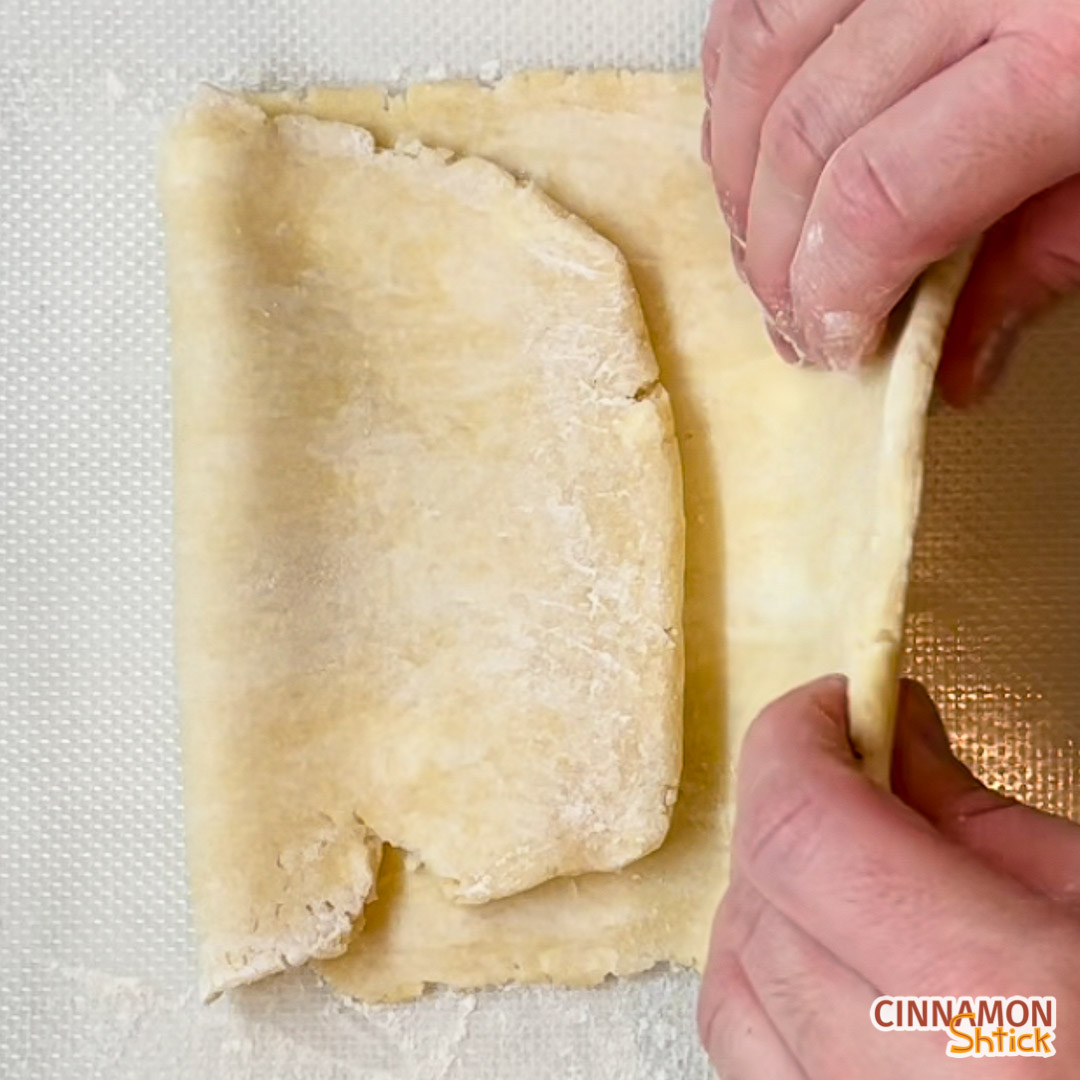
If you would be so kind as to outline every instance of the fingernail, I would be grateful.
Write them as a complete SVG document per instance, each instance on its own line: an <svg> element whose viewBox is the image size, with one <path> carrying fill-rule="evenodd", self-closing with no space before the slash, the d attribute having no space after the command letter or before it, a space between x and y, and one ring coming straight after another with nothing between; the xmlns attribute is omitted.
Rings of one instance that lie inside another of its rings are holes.
<svg viewBox="0 0 1080 1080"><path fill-rule="evenodd" d="M939 712L926 690L917 682L905 679L901 684L899 705L900 719L914 733L920 743L933 760L947 766L951 773L964 777L974 786L982 786L979 782L955 755Z"/></svg>
<svg viewBox="0 0 1080 1080"><path fill-rule="evenodd" d="M765 327L769 337L781 359L790 365L795 366L801 365L802 359L798 350L792 341L780 331L771 317L767 315L764 319Z"/></svg>
<svg viewBox="0 0 1080 1080"><path fill-rule="evenodd" d="M880 343L884 327L869 323L863 318L850 311L823 312L819 322L820 336L816 352L826 367L837 370L854 370L866 359L873 355Z"/></svg>
<svg viewBox="0 0 1080 1080"><path fill-rule="evenodd" d="M1005 317L996 329L991 332L976 354L972 368L971 395L973 399L983 398L1000 377L1016 347L1020 332L1021 322L1019 315L1011 314Z"/></svg>
<svg viewBox="0 0 1080 1080"><path fill-rule="evenodd" d="M739 220L734 199L729 192L718 192L718 199L722 214L733 237L745 248L746 238L746 229Z"/></svg>
<svg viewBox="0 0 1080 1080"><path fill-rule="evenodd" d="M730 246L732 263L736 273L739 278L744 284L748 284L748 280L745 268L745 245L733 233L730 240Z"/></svg>
<svg viewBox="0 0 1080 1080"><path fill-rule="evenodd" d="M704 164L711 165L711 113L709 109L706 109L702 124L700 153Z"/></svg>
<svg viewBox="0 0 1080 1080"><path fill-rule="evenodd" d="M922 743L937 757L953 757L948 737L937 710L932 700L923 688L915 682L905 680L901 685L900 708L904 713Z"/></svg>

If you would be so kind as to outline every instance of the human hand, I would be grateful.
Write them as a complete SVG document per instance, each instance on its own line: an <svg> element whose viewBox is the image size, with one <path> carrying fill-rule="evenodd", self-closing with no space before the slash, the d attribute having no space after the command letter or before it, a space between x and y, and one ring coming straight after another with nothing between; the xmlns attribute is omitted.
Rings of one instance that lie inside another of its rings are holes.
<svg viewBox="0 0 1080 1080"><path fill-rule="evenodd" d="M971 1074L1007 1080L1036 1075L1042 1080L1076 1076L1080 1034L1073 1019L1080 1004L1080 826L1040 813L985 789L953 755L935 709L922 687L908 681L902 686L891 795L862 776L846 735L846 683L835 676L799 689L766 709L747 734L740 762L730 888L717 913L699 1007L699 1027L705 1047L724 1080L934 1080ZM947 1032L878 1032L871 1024L870 1007L878 995L1057 996L1056 1056L1038 1061L1018 1057L981 1060L981 1066L946 1057Z"/></svg>
<svg viewBox="0 0 1080 1080"><path fill-rule="evenodd" d="M990 230L947 337L939 384L946 400L963 405L982 395L998 375L1019 327L1080 279L1080 4L1071 0L715 0L702 52L708 110L702 143L729 226L736 263L767 309L773 339L787 358L848 367L874 350L887 315L925 266Z"/></svg>

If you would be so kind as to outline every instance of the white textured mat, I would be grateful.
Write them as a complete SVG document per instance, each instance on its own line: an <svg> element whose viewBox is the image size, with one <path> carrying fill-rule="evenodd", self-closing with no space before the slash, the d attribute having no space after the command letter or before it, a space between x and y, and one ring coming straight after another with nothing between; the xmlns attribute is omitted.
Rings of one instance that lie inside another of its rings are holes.
<svg viewBox="0 0 1080 1080"><path fill-rule="evenodd" d="M207 1008L198 1004L184 890L176 713L171 662L168 349L161 240L154 186L156 143L163 119L203 79L234 87L404 79L554 65L681 67L695 63L703 0L439 0L313 0L308 4L117 1L0 0L0 1075L9 1078L243 1078L497 1080L693 1080L710 1075L693 1033L694 977L661 972L596 991L515 990L470 996L439 994L407 1007L360 1010L333 1000L305 973L280 979ZM1080 728L1080 472L1071 465L1080 450L1079 304L1051 320L1033 337L1000 399L975 415L936 415L913 603L910 665L932 684L967 758L1000 786L1046 807L1077 813L1080 759L1073 742Z"/></svg>

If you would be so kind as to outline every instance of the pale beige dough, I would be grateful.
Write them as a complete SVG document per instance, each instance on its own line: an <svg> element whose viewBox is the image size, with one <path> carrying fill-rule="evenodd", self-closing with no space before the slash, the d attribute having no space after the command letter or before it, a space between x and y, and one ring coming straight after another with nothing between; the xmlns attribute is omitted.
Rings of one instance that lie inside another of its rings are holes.
<svg viewBox="0 0 1080 1080"><path fill-rule="evenodd" d="M412 854L438 914L525 890L558 876L617 869L658 848L667 830L681 766L683 526L681 474L670 409L625 262L614 245L491 163L419 147L379 152L365 130L296 116L270 120L258 107L211 91L183 117L168 141L162 172L175 342L178 622L189 858L205 991L210 994L307 959L340 954L373 889L382 840Z"/></svg>
<svg viewBox="0 0 1080 1080"><path fill-rule="evenodd" d="M732 271L727 235L698 152L702 105L698 75L540 74L507 79L492 90L465 83L414 87L407 95L387 97L380 90L323 91L269 105L366 125L388 146L402 135L486 158L527 177L618 245L628 258L675 415L683 461L687 515L685 767L671 832L660 850L621 872L555 880L522 895L471 908L449 902L432 874L407 870L398 854L389 851L379 878L379 895L345 957L318 965L335 989L370 1000L408 998L431 982L472 988L511 981L589 984L665 961L698 966L704 957L711 917L726 882L726 813L732 761L748 723L764 704L797 684L834 670L849 674L855 731L877 776L887 758L908 564L918 505L925 411L945 325L964 271L963 260L935 269L925 281L895 355L857 375L799 370L779 363L764 333L758 307Z"/></svg>

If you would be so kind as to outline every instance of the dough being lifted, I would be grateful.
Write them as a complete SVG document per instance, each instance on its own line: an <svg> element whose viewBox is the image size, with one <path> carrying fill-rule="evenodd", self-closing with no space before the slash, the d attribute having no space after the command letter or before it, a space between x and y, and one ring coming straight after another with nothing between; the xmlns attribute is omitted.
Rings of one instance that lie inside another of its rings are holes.
<svg viewBox="0 0 1080 1080"><path fill-rule="evenodd" d="M619 868L657 848L667 830L681 765L682 493L672 418L625 262L612 244L495 165L419 147L378 152L364 129L303 118L268 119L258 107L212 92L185 115L167 144L163 172L175 341L178 609L189 855L205 987L209 994L309 958L341 953L371 891L381 839L411 853L457 902L490 901L562 875Z"/></svg>

